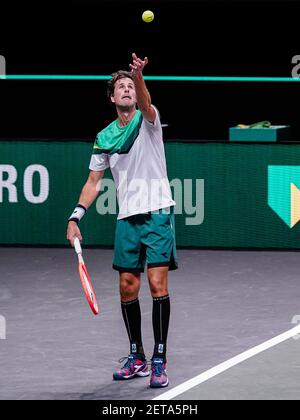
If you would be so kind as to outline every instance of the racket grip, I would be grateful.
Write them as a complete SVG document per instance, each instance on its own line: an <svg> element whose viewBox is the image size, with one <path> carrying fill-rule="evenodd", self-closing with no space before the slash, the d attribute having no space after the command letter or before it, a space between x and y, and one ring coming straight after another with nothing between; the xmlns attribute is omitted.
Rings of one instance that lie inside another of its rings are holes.
<svg viewBox="0 0 300 420"><path fill-rule="evenodd" d="M74 247L77 254L82 254L82 250L79 238L77 236L74 241Z"/></svg>

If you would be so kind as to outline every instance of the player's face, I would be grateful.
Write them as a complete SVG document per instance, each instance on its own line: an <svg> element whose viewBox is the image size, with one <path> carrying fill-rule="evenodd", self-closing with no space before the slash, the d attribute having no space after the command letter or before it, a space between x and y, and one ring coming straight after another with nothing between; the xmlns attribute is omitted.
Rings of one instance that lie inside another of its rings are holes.
<svg viewBox="0 0 300 420"><path fill-rule="evenodd" d="M136 95L134 83L132 79L128 78L124 78L117 80L114 87L114 94L111 98L112 102L116 104L116 106L118 106L122 108L132 108L136 103Z"/></svg>

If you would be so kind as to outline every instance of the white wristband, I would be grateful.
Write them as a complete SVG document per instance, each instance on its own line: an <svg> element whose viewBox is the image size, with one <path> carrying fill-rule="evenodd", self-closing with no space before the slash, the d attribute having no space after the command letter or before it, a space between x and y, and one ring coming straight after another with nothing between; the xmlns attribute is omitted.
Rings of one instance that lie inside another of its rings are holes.
<svg viewBox="0 0 300 420"><path fill-rule="evenodd" d="M81 205L76 206L76 207L71 215L68 220L70 221L72 220L78 223L82 218L85 214L86 213L86 209Z"/></svg>

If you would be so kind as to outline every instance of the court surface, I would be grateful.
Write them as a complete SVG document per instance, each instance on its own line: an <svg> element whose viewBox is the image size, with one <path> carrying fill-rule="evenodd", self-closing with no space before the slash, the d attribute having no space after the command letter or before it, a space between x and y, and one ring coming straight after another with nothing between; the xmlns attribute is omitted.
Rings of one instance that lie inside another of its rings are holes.
<svg viewBox="0 0 300 420"><path fill-rule="evenodd" d="M129 348L119 302L118 273L111 269L112 249L84 249L84 255L100 305L101 315L94 316L85 300L77 272L77 257L71 248L18 248L2 247L0 259L1 272L0 287L0 315L6 322L6 339L0 339L0 399L41 399L124 400L153 399L221 363L294 327L300 310L300 260L298 252L205 250L178 250L180 269L170 273L169 286L172 303L168 345L168 361L169 387L157 390L149 388L149 378L138 378L128 381L112 381L112 372L120 366L117 359L128 354ZM300 399L300 340L290 339L248 359L175 397L174 399ZM152 301L144 274L140 297L144 347L149 359L153 348L152 315Z"/></svg>

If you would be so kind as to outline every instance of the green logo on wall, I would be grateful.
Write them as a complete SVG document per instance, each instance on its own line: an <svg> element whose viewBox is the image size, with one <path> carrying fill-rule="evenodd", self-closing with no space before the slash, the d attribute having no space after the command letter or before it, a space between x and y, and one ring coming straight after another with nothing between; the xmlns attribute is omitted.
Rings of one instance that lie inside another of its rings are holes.
<svg viewBox="0 0 300 420"><path fill-rule="evenodd" d="M268 204L281 219L291 228L297 224L300 219L300 166L283 166L275 165L273 166L268 166Z"/></svg>

